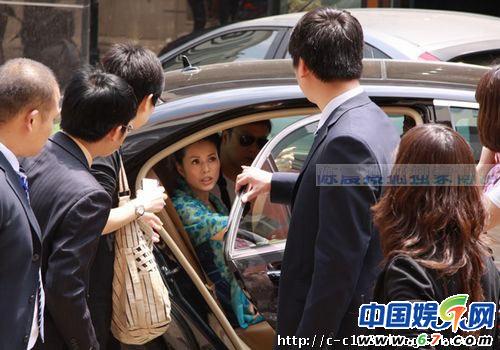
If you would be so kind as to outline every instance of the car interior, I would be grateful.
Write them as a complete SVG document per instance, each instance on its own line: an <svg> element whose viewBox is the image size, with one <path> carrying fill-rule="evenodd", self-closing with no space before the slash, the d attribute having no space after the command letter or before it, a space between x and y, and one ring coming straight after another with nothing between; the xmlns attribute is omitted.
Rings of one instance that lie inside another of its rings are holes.
<svg viewBox="0 0 500 350"><path fill-rule="evenodd" d="M275 331L267 321L252 325L245 329L233 329L216 298L214 288L198 259L195 249L169 196L166 202L166 206L158 215L162 221L168 237L162 237L167 247L165 253L171 258L177 261L187 273L207 303L210 311L206 318L210 326L226 345L232 348L244 348L248 347L252 349L271 348L274 341ZM316 114L318 110L314 108L300 108L302 109L285 110L259 113L242 117L221 123L189 136L157 153L145 163L140 171L136 181L137 189L143 177L157 178L163 185L168 181L168 177L172 175L165 171L164 161L176 151L206 136L226 129L256 121L267 119L271 120L274 126L279 125L278 129L282 129L296 120L301 119L305 116ZM263 208L270 204L264 199L258 198L247 215L249 219L245 228L251 235L244 238L255 244L269 244L286 239L286 231L282 235L272 237L252 236L252 231L262 232L255 229L255 225L262 224L262 212L269 212ZM402 106L384 106L384 110L393 120L401 135L414 125L423 124L422 114L414 108ZM281 225L287 228L287 222L283 222L289 215L289 209L284 206L280 206L282 211L275 214ZM300 171L300 163L292 166L291 171ZM296 158L305 158L306 154L296 154ZM273 130L271 137L275 135L278 130Z"/></svg>

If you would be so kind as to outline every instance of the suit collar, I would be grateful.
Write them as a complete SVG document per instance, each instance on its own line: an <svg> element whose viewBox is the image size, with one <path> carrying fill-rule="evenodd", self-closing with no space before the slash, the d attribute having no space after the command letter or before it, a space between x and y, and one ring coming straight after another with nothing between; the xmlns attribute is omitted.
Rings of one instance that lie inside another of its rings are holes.
<svg viewBox="0 0 500 350"><path fill-rule="evenodd" d="M352 109L358 107L371 103L371 101L366 93L362 92L346 101L333 111L324 124L320 127L314 140L313 144L307 157L302 168L301 172L299 176L299 182L304 170L308 165L313 155L328 133L328 130L341 118L343 114Z"/></svg>
<svg viewBox="0 0 500 350"><path fill-rule="evenodd" d="M41 230L26 196L25 190L21 186L19 175L12 167L12 166L2 152L0 152L0 167L5 171L6 177L7 182L14 192L18 198L22 205L24 209L28 219L31 225L39 239L41 239Z"/></svg>
<svg viewBox="0 0 500 350"><path fill-rule="evenodd" d="M15 154L3 144L0 141L0 153L4 153L3 154L6 159L10 164L14 170L14 171L19 172L19 162Z"/></svg>
<svg viewBox="0 0 500 350"><path fill-rule="evenodd" d="M325 123L328 128L335 124L342 115L346 112L354 108L362 106L372 102L364 91L358 94L344 102L337 108L332 112L330 116Z"/></svg>
<svg viewBox="0 0 500 350"><path fill-rule="evenodd" d="M88 161L83 151L77 143L69 136L63 132L59 131L48 140L56 144L62 148L83 164L87 169L91 169L90 168Z"/></svg>

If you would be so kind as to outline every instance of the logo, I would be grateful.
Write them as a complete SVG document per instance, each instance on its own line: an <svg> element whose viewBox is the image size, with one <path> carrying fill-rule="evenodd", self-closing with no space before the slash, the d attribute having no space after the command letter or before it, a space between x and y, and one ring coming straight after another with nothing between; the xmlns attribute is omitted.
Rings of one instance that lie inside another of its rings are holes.
<svg viewBox="0 0 500 350"><path fill-rule="evenodd" d="M434 301L422 302L394 301L387 304L379 304L374 302L361 305L359 309L358 326L371 329L377 328L392 329L412 329L442 331L451 328L452 332L456 333L460 330L468 332L476 331L482 328L493 329L495 325L496 311L496 304L492 302L472 302L467 308L467 302L469 298L469 294L457 294L447 298L440 303Z"/></svg>

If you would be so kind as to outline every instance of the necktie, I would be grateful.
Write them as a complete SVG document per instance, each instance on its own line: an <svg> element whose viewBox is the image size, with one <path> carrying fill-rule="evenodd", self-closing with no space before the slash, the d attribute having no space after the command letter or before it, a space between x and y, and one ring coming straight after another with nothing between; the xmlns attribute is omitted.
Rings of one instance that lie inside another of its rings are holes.
<svg viewBox="0 0 500 350"><path fill-rule="evenodd" d="M27 177L23 169L21 167L18 174L19 176L20 183L25 192L26 197L29 203L30 200L29 195L29 187Z"/></svg>
<svg viewBox="0 0 500 350"><path fill-rule="evenodd" d="M37 292L37 296L36 300L37 304L37 310L38 316L37 320L39 331L40 336L42 340L44 339L43 324L44 296L42 286L42 282L41 273L39 270L39 284ZM20 168L18 173L21 186L24 190L28 203L30 202L29 191L29 186L27 177L25 173L24 169Z"/></svg>

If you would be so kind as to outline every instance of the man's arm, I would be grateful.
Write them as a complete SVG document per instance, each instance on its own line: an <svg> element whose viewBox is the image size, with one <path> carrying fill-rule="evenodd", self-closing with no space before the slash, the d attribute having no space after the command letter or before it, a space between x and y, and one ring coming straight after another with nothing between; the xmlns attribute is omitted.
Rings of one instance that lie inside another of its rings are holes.
<svg viewBox="0 0 500 350"><path fill-rule="evenodd" d="M46 304L59 332L70 347L77 344L80 349L99 348L87 304L87 293L90 265L94 257L96 246L109 214L111 199L106 192L98 190L88 194L75 203L65 216L53 236L52 247L52 252L48 259L48 263L45 281Z"/></svg>
<svg viewBox="0 0 500 350"><path fill-rule="evenodd" d="M277 172L272 174L270 197L271 202L275 203L284 204L290 204L292 200L293 195L293 191L296 183L300 173L281 172Z"/></svg>
<svg viewBox="0 0 500 350"><path fill-rule="evenodd" d="M376 197L371 186L322 186L319 190L319 223L317 237L315 244L314 267L311 286L308 293L302 318L296 333L297 336L329 335L331 331L335 337L340 329L342 319L348 310L354 296L368 247L373 234L370 207L376 202ZM330 141L321 154L318 163L325 164L376 164L375 158L365 144L349 136L341 136Z"/></svg>

